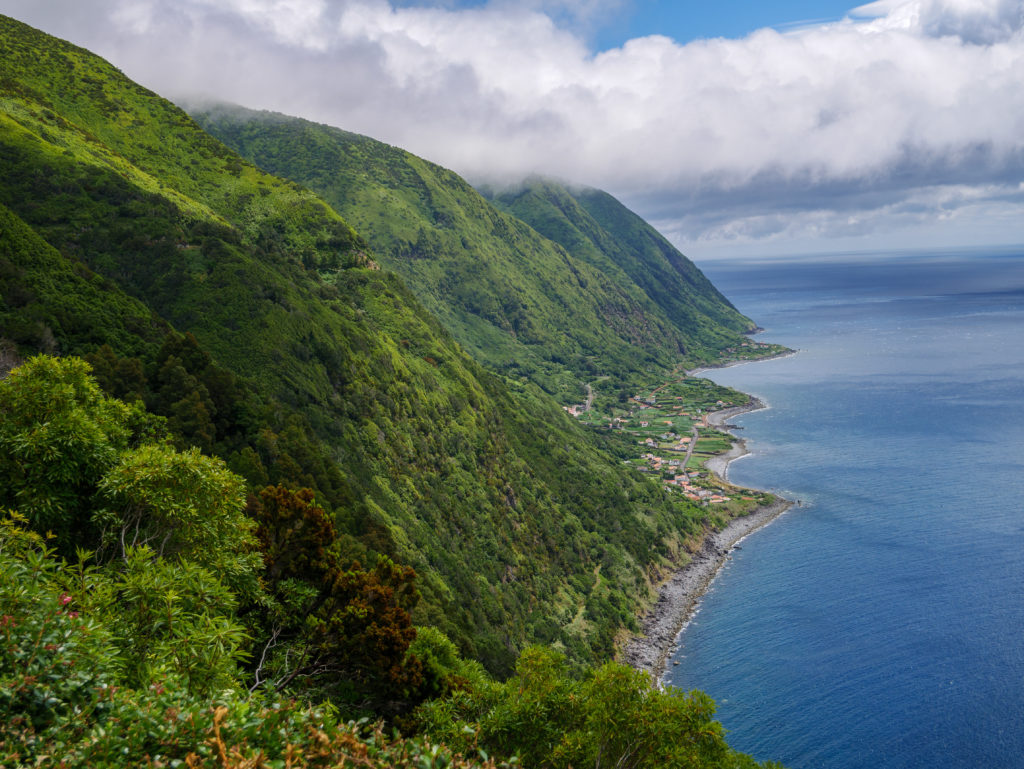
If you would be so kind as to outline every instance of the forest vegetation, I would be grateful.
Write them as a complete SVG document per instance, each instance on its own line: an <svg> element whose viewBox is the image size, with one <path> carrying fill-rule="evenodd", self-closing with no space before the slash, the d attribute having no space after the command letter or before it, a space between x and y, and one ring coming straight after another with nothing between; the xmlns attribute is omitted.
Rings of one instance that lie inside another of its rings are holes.
<svg viewBox="0 0 1024 769"><path fill-rule="evenodd" d="M531 298L536 285L523 283L519 310L503 306L502 261L484 267L440 242L432 270L451 275L427 286L402 272L379 227L236 154L182 111L87 51L0 16L0 461L0 765L335 766L345 756L365 766L490 766L521 756L524 765L754 766L727 747L706 696L656 690L644 676L608 662L659 577L679 564L712 521L704 509L669 494L622 463L630 447L565 415L560 399L591 376L610 376L616 387L691 354L706 361L751 324L727 307L708 335L692 337L637 283L613 278L484 199L449 172L429 166L484 217L465 221L467 243L490 221L487 247L529 262L517 241L539 244L604 292L569 292L558 316L559 297ZM671 344L623 336L630 323L600 323L619 311L670 331ZM395 211L375 210L371 220L399 219L413 183L399 173L393 182ZM573 333L552 341L543 330L556 321ZM463 282L473 297L434 292Z"/></svg>
<svg viewBox="0 0 1024 769"><path fill-rule="evenodd" d="M741 334L754 328L713 286L695 266L645 222L609 196L593 190L574 191L551 181L533 180L530 191L545 191L530 208L525 194L487 192L487 198L450 170L371 138L284 115L221 105L191 111L201 126L258 166L313 189L368 240L379 263L401 275L415 295L472 355L493 370L534 381L565 404L578 399L582 383L603 375L617 382L636 382L684 362L691 367L714 361L723 348L742 342Z"/></svg>

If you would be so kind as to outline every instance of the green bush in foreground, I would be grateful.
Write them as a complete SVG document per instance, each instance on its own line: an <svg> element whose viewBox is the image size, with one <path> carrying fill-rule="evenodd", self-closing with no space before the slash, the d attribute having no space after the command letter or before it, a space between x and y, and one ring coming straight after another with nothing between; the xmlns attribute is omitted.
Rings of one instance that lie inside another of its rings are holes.
<svg viewBox="0 0 1024 769"><path fill-rule="evenodd" d="M0 523L0 765L254 767L507 767L487 756L517 756L526 767L656 767L752 769L761 765L727 747L720 724L712 720L714 705L703 693L656 689L646 674L611 662L581 679L572 677L563 655L538 647L523 652L514 677L501 684L487 678L479 666L457 658L453 645L433 629L416 649L432 674L445 677L448 695L423 705L416 716L421 736L413 740L386 736L382 725L342 721L329 703L317 707L277 696L249 695L230 677L219 679L220 688L195 683L196 662L224 672L233 670L230 659L210 659L211 639L189 633L175 639L178 648L140 677L133 660L142 650L135 632L114 609L90 605L117 588L96 571L58 559L17 515Z"/></svg>
<svg viewBox="0 0 1024 769"><path fill-rule="evenodd" d="M0 522L0 766L119 767L142 765L264 769L350 766L373 767L459 768L505 766L485 759L466 759L424 739L408 740L385 736L383 726L341 721L330 706L316 708L291 700L247 695L231 677L218 681L223 688L197 687L187 656L216 665L216 641L190 632L176 638L177 656L170 653L144 677L139 677L133 658L144 651L133 642L137 630L113 619L114 612L85 608L96 598L69 592L80 588L105 594L111 587L96 573L56 558L39 536L24 529L24 519L14 515ZM151 597L171 600L172 586L168 583L162 596L157 590Z"/></svg>
<svg viewBox="0 0 1024 769"><path fill-rule="evenodd" d="M416 712L421 728L456 748L482 747L498 755L518 754L524 766L563 769L582 767L634 769L649 768L773 769L778 764L760 763L727 747L722 726L713 720L714 702L702 692L657 687L647 673L610 662L578 679L572 675L564 655L548 648L531 647L520 656L514 676L504 683L480 682L424 705Z"/></svg>

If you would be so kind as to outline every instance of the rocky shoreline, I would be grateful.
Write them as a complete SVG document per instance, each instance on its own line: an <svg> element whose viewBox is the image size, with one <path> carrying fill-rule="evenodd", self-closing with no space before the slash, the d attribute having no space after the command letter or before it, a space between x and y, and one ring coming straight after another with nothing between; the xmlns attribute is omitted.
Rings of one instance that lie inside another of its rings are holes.
<svg viewBox="0 0 1024 769"><path fill-rule="evenodd" d="M784 499L779 499L772 504L760 507L748 515L734 519L722 530L707 535L700 551L692 556L691 560L659 588L659 598L643 619L641 632L627 643L619 656L621 662L650 673L659 679L664 675L668 659L675 646L679 634L692 616L698 603L725 562L729 553L744 537L784 513L794 503ZM738 440L728 452L711 458L705 466L725 481L731 461L747 453L744 440ZM709 415L709 423L719 428L726 427L727 420L737 415L765 408L765 404L752 396L746 405L721 410Z"/></svg>
<svg viewBox="0 0 1024 769"><path fill-rule="evenodd" d="M788 349L785 351L766 356L757 358L743 359L730 361L725 363L705 365L694 369L685 371L688 376L699 376L705 372L717 369L723 369L741 365L785 358L798 354L799 350Z"/></svg>

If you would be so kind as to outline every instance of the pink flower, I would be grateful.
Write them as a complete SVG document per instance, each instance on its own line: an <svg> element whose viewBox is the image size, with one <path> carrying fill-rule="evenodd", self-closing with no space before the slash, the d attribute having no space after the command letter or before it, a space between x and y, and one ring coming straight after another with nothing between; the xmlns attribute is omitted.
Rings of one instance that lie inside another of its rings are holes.
<svg viewBox="0 0 1024 769"><path fill-rule="evenodd" d="M59 599L59 603L63 606L69 603L73 600L71 596L66 593L62 593Z"/></svg>

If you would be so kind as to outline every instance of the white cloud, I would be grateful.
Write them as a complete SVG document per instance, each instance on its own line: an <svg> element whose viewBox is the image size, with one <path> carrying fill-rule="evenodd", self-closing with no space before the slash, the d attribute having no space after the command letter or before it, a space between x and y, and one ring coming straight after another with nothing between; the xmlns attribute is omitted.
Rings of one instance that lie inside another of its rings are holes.
<svg viewBox="0 0 1024 769"><path fill-rule="evenodd" d="M898 29L930 37L954 37L964 42L982 45L1008 41L1019 35L1024 25L1024 6L1014 0L880 0L855 9L854 14L878 17L873 26L880 30Z"/></svg>
<svg viewBox="0 0 1024 769"><path fill-rule="evenodd" d="M476 178L543 172L605 188L625 198L683 242L786 237L786 233L827 237L953 220L962 208L977 221L987 204L997 216L1024 204L1024 30L1024 0L882 0L860 8L842 22L801 28L784 34L764 29L742 39L697 41L684 45L658 35L632 40L620 48L594 55L566 19L585 24L617 9L620 0L500 0L472 9L420 3L397 6L383 0L56 0L0 0L0 9L95 50L150 87L171 96L207 95L320 120L389 141Z"/></svg>

